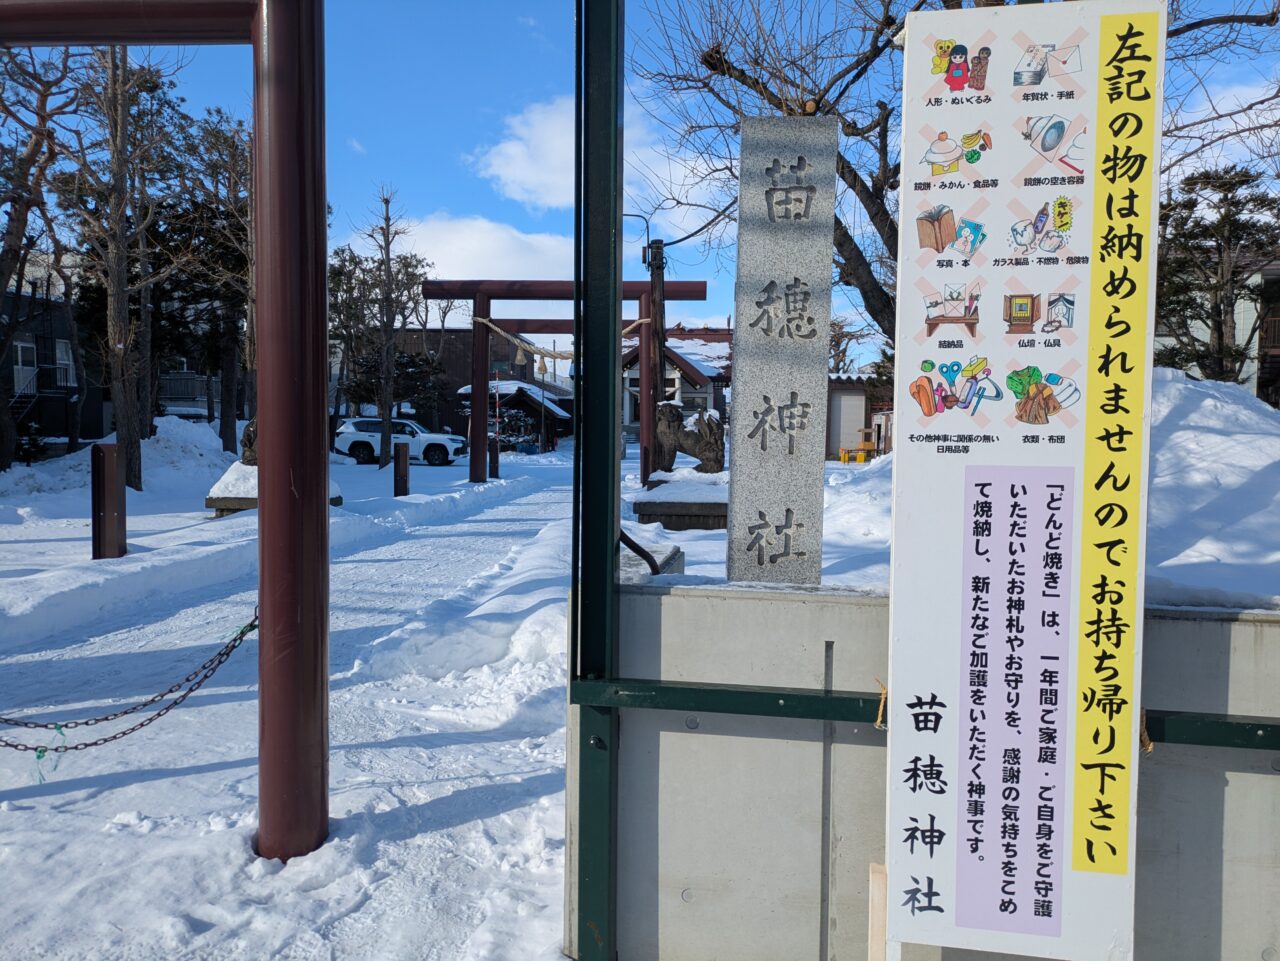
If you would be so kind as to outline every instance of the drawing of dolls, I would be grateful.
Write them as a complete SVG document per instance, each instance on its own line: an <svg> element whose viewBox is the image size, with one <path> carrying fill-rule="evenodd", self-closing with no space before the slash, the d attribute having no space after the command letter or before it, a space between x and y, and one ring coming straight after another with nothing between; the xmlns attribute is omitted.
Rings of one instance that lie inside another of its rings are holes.
<svg viewBox="0 0 1280 961"><path fill-rule="evenodd" d="M985 91L985 84L991 51L989 47L983 46L970 62L968 81L969 88L976 91Z"/></svg>
<svg viewBox="0 0 1280 961"><path fill-rule="evenodd" d="M962 44L956 44L950 51L949 60L950 60L945 79L946 84L954 94L964 90L969 80L970 70L966 46Z"/></svg>

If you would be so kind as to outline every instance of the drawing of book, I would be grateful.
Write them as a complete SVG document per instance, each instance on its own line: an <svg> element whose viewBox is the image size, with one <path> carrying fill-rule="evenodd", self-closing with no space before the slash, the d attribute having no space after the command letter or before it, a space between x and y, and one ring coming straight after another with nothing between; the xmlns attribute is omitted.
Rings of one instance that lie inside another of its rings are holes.
<svg viewBox="0 0 1280 961"><path fill-rule="evenodd" d="M919 215L916 219L920 249L931 249L940 254L947 245L955 241L957 237L955 219L952 209L945 205L939 205Z"/></svg>

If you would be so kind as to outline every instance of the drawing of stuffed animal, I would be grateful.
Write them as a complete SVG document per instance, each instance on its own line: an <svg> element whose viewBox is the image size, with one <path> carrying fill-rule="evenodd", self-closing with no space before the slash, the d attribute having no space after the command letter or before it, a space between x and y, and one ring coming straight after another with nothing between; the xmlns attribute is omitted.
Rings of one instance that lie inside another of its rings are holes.
<svg viewBox="0 0 1280 961"><path fill-rule="evenodd" d="M950 62L950 54L957 41L952 40L940 40L935 42L934 46L935 50L935 55L932 59L932 68L931 72L934 74L941 74L945 73Z"/></svg>

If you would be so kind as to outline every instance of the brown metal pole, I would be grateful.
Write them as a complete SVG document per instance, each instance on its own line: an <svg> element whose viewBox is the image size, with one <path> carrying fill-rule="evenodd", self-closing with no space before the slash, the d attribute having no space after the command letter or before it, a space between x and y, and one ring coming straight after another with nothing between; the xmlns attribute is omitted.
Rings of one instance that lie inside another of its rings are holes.
<svg viewBox="0 0 1280 961"><path fill-rule="evenodd" d="M473 483L483 483L487 481L486 458L488 447L487 417L488 409L488 379L489 329L485 325L472 320L472 357L470 442L469 481ZM477 295L473 300L473 317L483 317L487 319L490 311L490 298L486 295Z"/></svg>
<svg viewBox="0 0 1280 961"><path fill-rule="evenodd" d="M394 497L406 496L410 493L409 472L409 445L404 442L397 442L394 446Z"/></svg>
<svg viewBox="0 0 1280 961"><path fill-rule="evenodd" d="M256 5L255 0L4 0L0 5L0 41L9 46L39 46L57 45L249 43Z"/></svg>
<svg viewBox="0 0 1280 961"><path fill-rule="evenodd" d="M258 325L258 404L260 591L260 718L258 854L283 860L316 850L328 836L328 589L329 583L325 165L324 161L323 0L262 0L254 27L255 59L256 298Z"/></svg>
<svg viewBox="0 0 1280 961"><path fill-rule="evenodd" d="M638 379L639 438L640 476L642 484L647 484L652 468L652 455L655 437L656 410L653 389L653 325L651 320L647 323L642 323L639 328L639 347L637 357ZM651 318L652 296L644 293L639 300L639 319Z"/></svg>
<svg viewBox="0 0 1280 961"><path fill-rule="evenodd" d="M91 453L92 559L118 558L127 554L125 477L123 460L118 457L116 444L94 444Z"/></svg>

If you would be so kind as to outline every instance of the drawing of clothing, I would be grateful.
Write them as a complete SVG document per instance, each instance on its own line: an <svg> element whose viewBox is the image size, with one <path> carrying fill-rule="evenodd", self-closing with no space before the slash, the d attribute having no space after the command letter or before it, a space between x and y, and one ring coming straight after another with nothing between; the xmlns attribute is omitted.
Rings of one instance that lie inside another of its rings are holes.
<svg viewBox="0 0 1280 961"><path fill-rule="evenodd" d="M967 83L970 75L970 69L967 63L963 63L957 64L953 63L948 70L945 82L952 92L957 93L965 89Z"/></svg>

